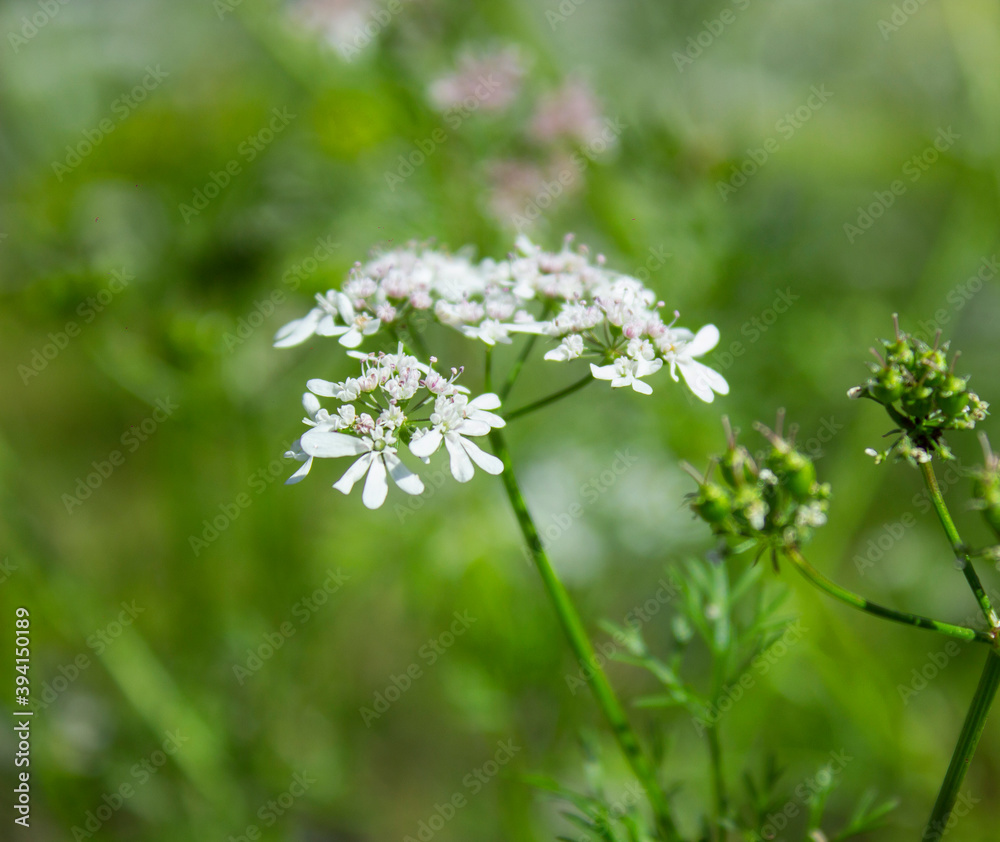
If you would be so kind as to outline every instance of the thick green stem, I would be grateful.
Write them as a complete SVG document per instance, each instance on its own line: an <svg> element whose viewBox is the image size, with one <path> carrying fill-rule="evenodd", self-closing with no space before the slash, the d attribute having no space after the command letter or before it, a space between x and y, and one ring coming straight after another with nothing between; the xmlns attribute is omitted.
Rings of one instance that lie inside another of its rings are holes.
<svg viewBox="0 0 1000 842"><path fill-rule="evenodd" d="M788 547L785 552L798 571L815 585L834 597L853 607L882 618L924 629L934 631L963 640L979 642L994 645L994 638L988 633L888 608L877 604L836 584L813 567L795 547Z"/></svg>
<svg viewBox="0 0 1000 842"><path fill-rule="evenodd" d="M947 772L926 828L922 837L922 842L936 842L942 838L947 829L947 825L961 786L984 729L987 717L1000 684L1000 654L995 650L989 653L980 681L967 715Z"/></svg>
<svg viewBox="0 0 1000 842"><path fill-rule="evenodd" d="M599 662L581 619L565 587L555 572L542 545L537 528L528 510L513 470L509 451L504 437L499 430L493 430L490 435L494 450L505 466L501 478L517 520L552 604L576 658L592 672L590 685L597 703L610 725L620 747L634 773L644 788L654 814L662 838L668 842L676 842L680 837L672 818L668 802L660 786L652 763L642 749L621 704Z"/></svg>
<svg viewBox="0 0 1000 842"><path fill-rule="evenodd" d="M1000 620L994 610L972 563L970 555L959 534L945 502L931 462L925 462L920 467L936 511L958 562L991 628L995 630L1000 629Z"/></svg>
<svg viewBox="0 0 1000 842"><path fill-rule="evenodd" d="M511 413L504 416L506 421L510 421L534 411L542 408L586 386L594 380L593 376L589 374L565 388L547 397L534 402Z"/></svg>

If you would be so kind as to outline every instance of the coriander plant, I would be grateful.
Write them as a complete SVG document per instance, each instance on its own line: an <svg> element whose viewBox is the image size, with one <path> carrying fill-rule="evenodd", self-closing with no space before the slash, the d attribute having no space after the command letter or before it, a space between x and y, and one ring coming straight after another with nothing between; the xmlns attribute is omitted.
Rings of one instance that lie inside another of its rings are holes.
<svg viewBox="0 0 1000 842"><path fill-rule="evenodd" d="M574 655L588 670L587 683L636 780L648 813L637 796L622 804L605 796L598 751L588 749L589 793L576 793L545 777L530 780L573 805L564 816L586 839L613 842L774 839L790 801L773 758L758 776L746 769L740 797L728 785L718 711L747 667L792 629L790 618L778 616L782 595L761 585L762 556L779 572L784 561L827 594L870 615L989 647L986 666L923 838L936 841L946 830L956 797L1000 682L1000 622L975 571L974 560L998 557L998 547L974 551L959 535L937 484L933 462L953 458L945 434L972 429L987 416L987 404L970 391L938 338L933 347L900 331L883 342L867 382L848 393L883 405L894 425L892 443L883 451L868 450L877 462L904 461L921 471L954 555L986 620L983 630L881 606L834 583L808 561L802 548L826 520L832 493L779 415L773 429L757 423L765 448L752 454L724 417L727 446L702 475L686 465L698 484L688 504L721 541L708 558L676 565L671 576L680 597L669 646L648 646L637 624L605 627L622 648L616 659L646 670L663 689L636 702L641 707L683 709L705 740L711 792L694 833L680 827L675 806L679 790L662 782L666 740L643 746L608 678L571 596L551 564L522 493L504 432L506 426L598 380L646 395L652 391L649 379L665 367L705 403L729 392L727 380L697 359L716 346L720 332L710 323L694 333L661 316L664 305L640 280L610 269L566 238L560 252L547 253L521 236L507 259L473 261L467 256L413 244L356 264L341 289L316 296L316 307L277 331L276 347L295 347L314 336L334 337L357 366L356 375L341 381L310 379L303 400L308 427L286 455L302 463L287 482L303 481L317 459L351 457L355 460L332 486L346 495L363 479L362 504L376 510L388 500L389 480L405 495L421 495L425 489L418 470L445 449L454 480L468 483L477 469L499 476L524 540ZM843 840L874 829L894 805L866 794L845 826L831 836L821 825L834 777L827 767L823 784L811 787L805 800L804 842ZM588 361L589 374L510 411L507 401L527 361L537 349L550 362ZM475 395L461 382L467 365L442 366L423 329L434 322L468 339L472 362L481 367L484 393ZM974 474L973 502L1000 541L1000 462L984 441L985 465ZM697 645L710 664L708 681L687 677L686 652ZM524 346L507 372L494 372L493 348L518 341ZM728 569L744 553L753 554L734 579Z"/></svg>

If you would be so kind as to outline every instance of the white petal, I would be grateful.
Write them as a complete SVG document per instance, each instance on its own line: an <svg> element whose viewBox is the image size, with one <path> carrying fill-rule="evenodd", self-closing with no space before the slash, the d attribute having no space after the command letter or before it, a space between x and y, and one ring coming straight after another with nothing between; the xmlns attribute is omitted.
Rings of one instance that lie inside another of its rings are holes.
<svg viewBox="0 0 1000 842"><path fill-rule="evenodd" d="M332 315L326 314L320 320L315 331L318 335L325 336L338 336L350 330L349 326L338 325Z"/></svg>
<svg viewBox="0 0 1000 842"><path fill-rule="evenodd" d="M308 392L303 394L302 402L307 414L311 419L315 419L316 413L320 410L321 406L314 394ZM328 381L317 381L325 383Z"/></svg>
<svg viewBox="0 0 1000 842"><path fill-rule="evenodd" d="M485 471L493 475L499 475L503 470L503 464L501 460L495 456L484 451L475 444L464 439L460 439L460 443L474 463Z"/></svg>
<svg viewBox="0 0 1000 842"><path fill-rule="evenodd" d="M445 445L451 457L450 462L450 467L455 479L462 483L470 481L474 475L474 467L466 451L462 446L463 442L460 436L454 433L449 433L445 438Z"/></svg>
<svg viewBox="0 0 1000 842"><path fill-rule="evenodd" d="M286 485L296 484L302 480L309 472L314 457L309 457L285 482Z"/></svg>
<svg viewBox="0 0 1000 842"><path fill-rule="evenodd" d="M728 393L728 385L723 378L710 368L696 361L683 359L678 361L678 366L686 384L696 396L705 402L710 403L714 401L714 395L712 384L720 385L719 380L726 391L721 393Z"/></svg>
<svg viewBox="0 0 1000 842"><path fill-rule="evenodd" d="M377 509L383 504L386 498L388 489L386 478L386 466L381 455L373 455L371 465L362 494L362 500L365 506L370 509Z"/></svg>
<svg viewBox="0 0 1000 842"><path fill-rule="evenodd" d="M390 476L399 488L410 495L418 495L424 492L424 486L420 477L408 469L395 454L385 453L384 458Z"/></svg>
<svg viewBox="0 0 1000 842"><path fill-rule="evenodd" d="M339 291L335 293L335 304L342 319L345 323L350 324L354 319L356 314L349 297L343 293Z"/></svg>
<svg viewBox="0 0 1000 842"><path fill-rule="evenodd" d="M371 452L367 453L354 463L351 466L337 482L333 484L333 488L345 494L349 494L352 489L354 484L367 472L374 456Z"/></svg>
<svg viewBox="0 0 1000 842"><path fill-rule="evenodd" d="M486 393L477 397L468 403L468 407L480 410L490 410L500 408L501 402L499 396L494 393Z"/></svg>
<svg viewBox="0 0 1000 842"><path fill-rule="evenodd" d="M301 436L301 445L304 452L311 456L323 458L331 458L364 453L370 449L361 439L347 434L313 428Z"/></svg>
<svg viewBox="0 0 1000 842"><path fill-rule="evenodd" d="M469 418L464 420L452 429L462 435L469 436L480 436L487 435L490 431L491 427L489 423L478 418Z"/></svg>
<svg viewBox="0 0 1000 842"><path fill-rule="evenodd" d="M634 391L643 394L651 394L653 390L650 385L638 379L633 379L631 385Z"/></svg>
<svg viewBox="0 0 1000 842"><path fill-rule="evenodd" d="M291 347L301 344L313 335L316 331L316 326L323 314L321 310L317 308L312 310L304 317L288 323L278 330L275 336L273 345L280 348Z"/></svg>
<svg viewBox="0 0 1000 842"><path fill-rule="evenodd" d="M363 337L362 333L355 327L351 327L344 335L340 337L339 341L344 347L353 348L361 344Z"/></svg>
<svg viewBox="0 0 1000 842"><path fill-rule="evenodd" d="M595 379L610 380L617 376L616 367L612 364L599 367L592 363L590 365L592 374Z"/></svg>
<svg viewBox="0 0 1000 842"><path fill-rule="evenodd" d="M695 357L699 356L713 349L719 343L720 335L718 328L712 323L701 328L690 342L689 344L685 346L682 353L688 356Z"/></svg>
<svg viewBox="0 0 1000 842"><path fill-rule="evenodd" d="M335 393L333 389L335 383L320 379L311 379L307 381L307 388L316 395L327 397L334 397ZM317 406L318 409L318 401Z"/></svg>
<svg viewBox="0 0 1000 842"><path fill-rule="evenodd" d="M411 440L409 447L411 453L420 458L426 458L433 454L440 446L442 439L442 435L440 431L436 429L432 429L419 438Z"/></svg>

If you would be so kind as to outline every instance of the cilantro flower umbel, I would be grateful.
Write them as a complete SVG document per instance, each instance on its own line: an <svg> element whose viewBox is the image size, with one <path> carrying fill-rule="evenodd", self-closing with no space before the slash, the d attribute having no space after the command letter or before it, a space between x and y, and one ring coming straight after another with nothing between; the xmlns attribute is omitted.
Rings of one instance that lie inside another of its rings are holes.
<svg viewBox="0 0 1000 842"><path fill-rule="evenodd" d="M678 314L667 324L660 314L665 304L637 278L607 268L603 255L592 260L587 248L571 248L572 237L567 237L560 252L547 252L521 236L506 259L474 262L464 253L454 255L415 245L382 253L366 263L356 263L342 289L317 296L317 307L281 328L274 339L277 347L295 346L314 336L337 336L341 344L352 349L387 332L392 337L432 320L488 347L511 343L525 335L548 346L541 355L548 362L588 361L593 378L610 382L612 388L628 387L647 395L653 390L647 380L668 363L673 381L679 381L678 373L698 398L710 403L716 394L728 394L726 378L697 359L716 346L720 335L714 325L706 325L696 333L675 325Z"/></svg>

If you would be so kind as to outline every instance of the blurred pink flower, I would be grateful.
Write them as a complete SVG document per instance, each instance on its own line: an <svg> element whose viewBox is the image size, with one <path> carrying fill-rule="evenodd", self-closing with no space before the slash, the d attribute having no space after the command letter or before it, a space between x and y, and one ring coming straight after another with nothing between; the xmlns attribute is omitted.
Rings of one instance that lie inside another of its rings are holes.
<svg viewBox="0 0 1000 842"><path fill-rule="evenodd" d="M604 124L600 105L588 84L578 79L570 79L554 92L539 98L529 129L530 135L539 142L550 143L565 139L584 146L602 134Z"/></svg>
<svg viewBox="0 0 1000 842"><path fill-rule="evenodd" d="M351 58L355 50L365 45L372 40L370 14L374 7L372 0L293 0L290 11L292 19L298 24L317 33L346 58ZM365 31L365 23L369 24L369 33Z"/></svg>
<svg viewBox="0 0 1000 842"><path fill-rule="evenodd" d="M458 60L455 71L434 81L429 87L428 96L434 107L442 111L465 104L469 108L471 99L483 110L498 111L506 109L517 97L527 68L517 47L511 46L493 52L480 54L464 53Z"/></svg>
<svg viewBox="0 0 1000 842"><path fill-rule="evenodd" d="M489 209L493 216L500 221L511 224L515 218L525 216L533 208L548 207L563 197L575 193L582 184L582 168L572 156L560 154L543 165L538 163L522 160L501 160L490 163L488 175L491 187Z"/></svg>

